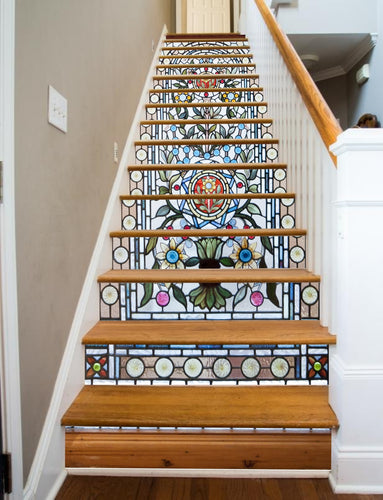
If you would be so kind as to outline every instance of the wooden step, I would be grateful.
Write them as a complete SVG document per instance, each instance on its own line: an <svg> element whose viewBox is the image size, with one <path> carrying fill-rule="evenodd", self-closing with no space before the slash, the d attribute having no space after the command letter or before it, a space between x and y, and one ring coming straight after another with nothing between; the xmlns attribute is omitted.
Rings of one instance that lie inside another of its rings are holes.
<svg viewBox="0 0 383 500"><path fill-rule="evenodd" d="M152 230L148 229L142 230L122 230L110 232L110 236L119 238L132 237L208 237L253 237L257 236L259 237L266 236L275 237L302 236L306 235L307 231L302 229L285 229L279 228L273 229L269 228L265 229L258 228L236 229L222 229L214 228L212 229L174 229L170 230L166 229L156 229Z"/></svg>
<svg viewBox="0 0 383 500"><path fill-rule="evenodd" d="M227 92L261 92L264 90L263 87L238 87L234 88L226 87L221 87L217 88L196 88L188 89L190 88L159 89L150 89L148 93L180 93L184 92L189 93L215 93L220 92L218 93Z"/></svg>
<svg viewBox="0 0 383 500"><path fill-rule="evenodd" d="M189 200L215 199L213 200L222 199L282 199L295 198L295 193L289 193L281 192L275 193L236 193L214 194L169 194L147 195L120 195L120 201L129 200Z"/></svg>
<svg viewBox="0 0 383 500"><path fill-rule="evenodd" d="M195 469L306 469L326 470L331 468L331 432L258 432L209 431L193 432L179 431L174 432L158 431L123 431L125 430L89 432L77 430L67 430L65 467L120 468L162 468ZM182 495L173 498L183 499ZM239 498L235 494L232 498ZM242 498L256 498L247 496Z"/></svg>
<svg viewBox="0 0 383 500"><path fill-rule="evenodd" d="M260 78L258 74L250 73L244 73L238 74L228 73L222 74L211 75L211 78L216 78L220 80L235 79L244 79L249 78L256 79ZM198 75L157 75L153 76L153 80L193 80L200 79L205 76L200 74Z"/></svg>
<svg viewBox="0 0 383 500"><path fill-rule="evenodd" d="M200 68L241 68L255 67L255 63L249 63L245 64L239 63L235 64L229 63L209 63L207 64L161 64L156 66L156 70L165 69L181 69L183 68L187 69Z"/></svg>
<svg viewBox="0 0 383 500"><path fill-rule="evenodd" d="M214 320L210 321L204 320L160 320L156 321L150 320L131 320L129 321L100 321L93 326L82 339L82 344L114 344L173 345L196 345L200 344L223 345L236 345L249 344L253 345L324 344L336 344L336 336L330 335L327 328L320 325L319 321L313 320L298 321L284 320Z"/></svg>
<svg viewBox="0 0 383 500"><path fill-rule="evenodd" d="M228 164L224 163L204 164L194 163L192 164L146 164L138 165L140 164L130 165L127 167L128 171L142 171L165 170L237 170L270 169L286 169L288 164L278 163L232 163Z"/></svg>
<svg viewBox="0 0 383 500"><path fill-rule="evenodd" d="M296 428L329 428L338 426L336 417L328 403L328 386L237 386L233 387L213 386L85 386L81 391L62 418L62 425L69 426L167 427Z"/></svg>
<svg viewBox="0 0 383 500"><path fill-rule="evenodd" d="M222 107L255 107L268 106L268 103L263 101L259 102L251 101L236 102L217 102L179 103L156 103L146 104L144 108L175 108L177 107L182 108L189 107L193 108Z"/></svg>
<svg viewBox="0 0 383 500"><path fill-rule="evenodd" d="M147 282L160 283L246 283L252 282L257 283L295 283L320 282L320 276L314 274L304 269L278 269L274 268L268 269L231 269L221 268L219 269L144 269L122 270L111 270L103 274L98 277L98 282L112 283L143 283Z"/></svg>
<svg viewBox="0 0 383 500"><path fill-rule="evenodd" d="M190 139L180 138L178 139L165 140L161 139L141 140L135 141L135 146L140 146L175 145L205 145L209 146L214 145L220 146L225 145L248 145L253 144L257 145L274 144L279 144L279 140L270 138L264 139L238 139L234 138L226 139Z"/></svg>

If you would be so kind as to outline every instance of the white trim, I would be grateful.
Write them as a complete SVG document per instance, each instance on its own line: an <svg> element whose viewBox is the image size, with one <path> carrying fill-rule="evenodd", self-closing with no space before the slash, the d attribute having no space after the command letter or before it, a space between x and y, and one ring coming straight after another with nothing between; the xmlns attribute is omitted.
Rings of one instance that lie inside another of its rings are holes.
<svg viewBox="0 0 383 500"><path fill-rule="evenodd" d="M331 67L316 72L311 75L314 81L317 82L345 75L347 73L341 65Z"/></svg>
<svg viewBox="0 0 383 500"><path fill-rule="evenodd" d="M383 206L383 201L381 200L357 200L359 201L353 200L344 200L340 201L337 201L333 202L333 205L339 207L379 207Z"/></svg>
<svg viewBox="0 0 383 500"><path fill-rule="evenodd" d="M128 182L126 168L131 160L130 156L134 151L134 142L147 98L148 92L152 85L152 78L167 28L164 26L150 67L129 133L111 192L101 227L82 290L55 385L52 397L34 459L24 492L24 498L31 499L46 498L48 494L61 476L64 469L64 432L60 424L61 416L83 385L83 348L81 344L81 338L84 333L84 328L89 327L98 319L98 297L97 276L103 271L110 267L110 242L109 233L120 216L120 208L119 197L123 185Z"/></svg>
<svg viewBox="0 0 383 500"><path fill-rule="evenodd" d="M250 470L234 469L181 469L173 468L167 469L149 468L147 469L139 468L67 468L68 475L105 476L138 477L179 477L224 478L329 478L329 470L314 469L310 470L292 469L254 469Z"/></svg>
<svg viewBox="0 0 383 500"><path fill-rule="evenodd" d="M12 454L12 487L13 491L7 498L21 499L23 484L22 449L19 360L18 335L17 286L15 228L15 200L14 161L14 84L15 50L15 0L0 0L0 37L1 58L0 67L0 82L1 96L0 101L1 115L0 119L2 124L0 141L4 164L3 183L3 190L4 202L0 209L1 225L1 306L2 312L1 337L1 373L3 394L2 398L3 436L5 450Z"/></svg>
<svg viewBox="0 0 383 500"><path fill-rule="evenodd" d="M63 470L59 475L56 480L47 496L45 500L55 500L55 499L68 475L67 471ZM26 500L25 497L24 500Z"/></svg>
<svg viewBox="0 0 383 500"><path fill-rule="evenodd" d="M379 494L383 493L383 487L376 487L368 485L360 485L356 486L352 484L353 485L338 485L332 473L330 473L328 479L332 488L335 494L358 494L365 495L370 494L368 495L375 494Z"/></svg>
<svg viewBox="0 0 383 500"><path fill-rule="evenodd" d="M335 353L331 358L331 363L332 369L342 377L342 379L356 380L365 379L367 378L371 380L379 380L383 379L383 366L378 366L350 365L346 365L340 357Z"/></svg>
<svg viewBox="0 0 383 500"><path fill-rule="evenodd" d="M368 152L375 151L383 151L383 129L372 129L352 128L346 130L338 136L336 143L332 144L329 149L334 155L339 156L344 153L352 151Z"/></svg>

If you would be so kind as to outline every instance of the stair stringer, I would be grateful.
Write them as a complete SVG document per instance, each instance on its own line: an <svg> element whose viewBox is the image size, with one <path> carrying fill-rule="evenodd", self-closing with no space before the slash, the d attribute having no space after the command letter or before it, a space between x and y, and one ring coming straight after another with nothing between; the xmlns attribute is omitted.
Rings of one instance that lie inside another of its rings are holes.
<svg viewBox="0 0 383 500"><path fill-rule="evenodd" d="M99 295L97 276L110 267L110 256L112 249L112 243L109 236L110 231L120 224L120 193L129 191L129 178L126 174L126 167L134 158L134 143L140 123L143 119L144 109L152 79L164 39L168 31L165 25L160 36L143 88L127 138L106 208L104 216L81 292L54 388L53 393L29 476L24 491L23 499L54 499L67 475L64 462L65 448L65 432L60 423L62 415L83 385L83 348L81 344L81 337L94 323L94 318L98 317L99 311L98 307Z"/></svg>

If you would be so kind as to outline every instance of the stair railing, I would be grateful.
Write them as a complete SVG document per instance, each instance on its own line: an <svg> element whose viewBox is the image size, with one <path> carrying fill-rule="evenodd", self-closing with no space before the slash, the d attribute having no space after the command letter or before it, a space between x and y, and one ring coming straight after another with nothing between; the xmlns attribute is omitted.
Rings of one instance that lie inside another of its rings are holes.
<svg viewBox="0 0 383 500"><path fill-rule="evenodd" d="M240 30L248 36L256 65L256 71L260 76L260 84L265 90L265 100L268 104L270 118L274 120L274 136L280 140L279 153L279 161L288 163L288 190L296 193L297 214L296 227L306 228L308 232L306 247L307 251L307 267L322 276L321 287L322 291L321 314L322 323L327 325L331 316L331 257L335 245L333 208L331 204L335 192L336 172L336 159L329 151L329 146L335 142L342 129L326 103L292 45L279 26L274 16L264 0L243 0L240 22Z"/></svg>

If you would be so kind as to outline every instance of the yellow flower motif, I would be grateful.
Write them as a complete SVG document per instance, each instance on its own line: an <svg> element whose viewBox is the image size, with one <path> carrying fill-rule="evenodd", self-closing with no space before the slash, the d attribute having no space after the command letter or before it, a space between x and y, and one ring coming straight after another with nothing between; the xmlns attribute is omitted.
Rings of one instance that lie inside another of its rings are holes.
<svg viewBox="0 0 383 500"><path fill-rule="evenodd" d="M224 92L222 95L224 102L235 102L239 100L240 95L238 92L234 92L230 91L231 92Z"/></svg>
<svg viewBox="0 0 383 500"><path fill-rule="evenodd" d="M192 101L192 95L186 92L180 92L182 93L177 93L174 97L175 102L180 103L188 103Z"/></svg>
<svg viewBox="0 0 383 500"><path fill-rule="evenodd" d="M163 243L159 244L161 245L162 252L158 252L156 256L159 261L161 261L161 269L177 269L184 268L183 259L184 261L187 257L184 253L183 255L184 242L182 242L178 245L176 245L176 241L172 237L168 246Z"/></svg>
<svg viewBox="0 0 383 500"><path fill-rule="evenodd" d="M253 269L257 268L257 262L255 262L263 256L260 253L255 251L257 244L256 242L249 245L248 238L242 238L241 246L235 241L233 241L233 252L230 256L231 258L236 260L235 269L244 268Z"/></svg>
<svg viewBox="0 0 383 500"><path fill-rule="evenodd" d="M203 178L202 181L203 191L208 194L214 193L216 185L216 181L214 178L206 177L207 178Z"/></svg>

